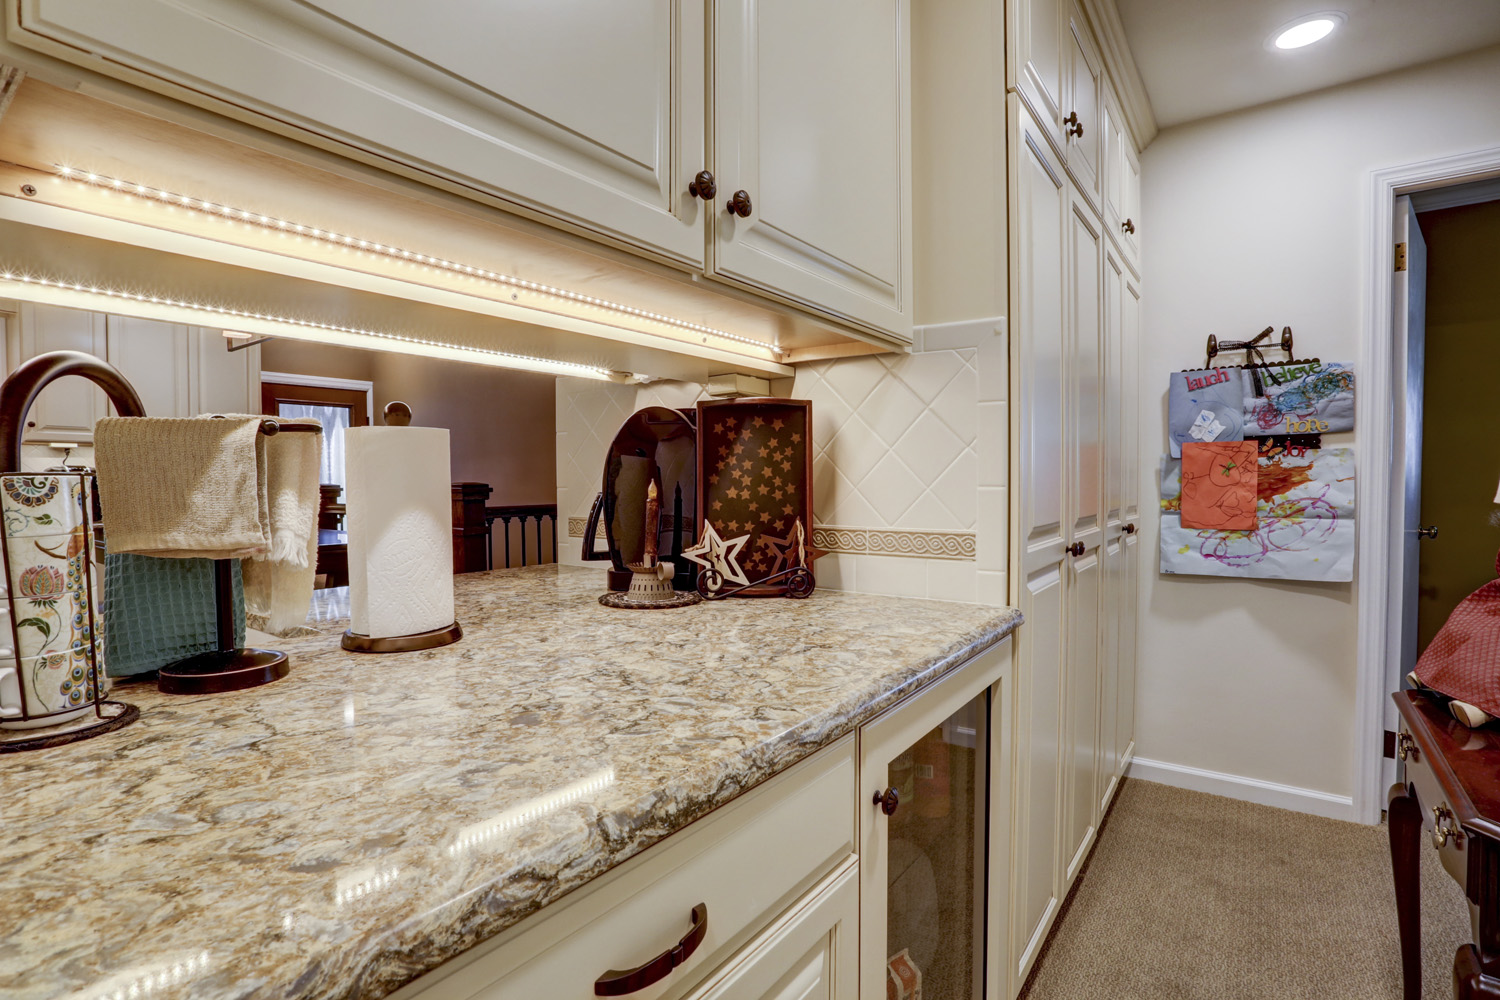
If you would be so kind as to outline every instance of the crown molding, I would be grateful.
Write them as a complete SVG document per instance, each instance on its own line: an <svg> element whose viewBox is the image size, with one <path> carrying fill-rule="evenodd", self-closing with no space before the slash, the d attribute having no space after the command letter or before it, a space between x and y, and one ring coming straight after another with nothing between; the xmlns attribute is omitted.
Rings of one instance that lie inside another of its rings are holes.
<svg viewBox="0 0 1500 1000"><path fill-rule="evenodd" d="M1092 28L1104 62L1107 75L1114 85L1125 123L1135 143L1137 151L1144 150L1155 137L1159 130L1154 110L1130 48L1115 0L1079 0Z"/></svg>

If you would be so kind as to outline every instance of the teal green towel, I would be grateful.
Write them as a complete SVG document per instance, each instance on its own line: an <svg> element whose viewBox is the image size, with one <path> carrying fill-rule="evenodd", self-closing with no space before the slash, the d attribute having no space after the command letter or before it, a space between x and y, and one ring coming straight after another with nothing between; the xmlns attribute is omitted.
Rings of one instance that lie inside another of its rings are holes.
<svg viewBox="0 0 1500 1000"><path fill-rule="evenodd" d="M106 554L103 605L106 674L110 676L127 676L151 671L194 654L216 649L214 563L207 559L171 559L128 554ZM233 560L235 645L243 646L246 626L240 562Z"/></svg>

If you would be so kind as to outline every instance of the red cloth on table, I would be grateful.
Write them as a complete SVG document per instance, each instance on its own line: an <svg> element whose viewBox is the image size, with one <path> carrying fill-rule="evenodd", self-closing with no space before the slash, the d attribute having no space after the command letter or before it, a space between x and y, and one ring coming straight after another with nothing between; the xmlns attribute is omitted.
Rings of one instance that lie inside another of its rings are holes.
<svg viewBox="0 0 1500 1000"><path fill-rule="evenodd" d="M1453 699L1473 705L1492 716L1500 717L1500 578L1486 584L1467 597L1455 608L1442 628L1422 654L1414 670L1418 678L1426 686ZM1500 577L1500 555L1496 555L1496 574Z"/></svg>

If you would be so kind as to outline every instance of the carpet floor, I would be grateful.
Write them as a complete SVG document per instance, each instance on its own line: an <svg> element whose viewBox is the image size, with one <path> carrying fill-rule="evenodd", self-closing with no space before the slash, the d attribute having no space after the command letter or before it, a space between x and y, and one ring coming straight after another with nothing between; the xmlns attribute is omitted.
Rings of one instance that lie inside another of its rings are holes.
<svg viewBox="0 0 1500 1000"><path fill-rule="evenodd" d="M1395 907L1385 826L1367 827L1135 780L1122 785L1096 845L1021 996L1021 1000L1381 1000L1402 995ZM1429 1000L1452 997L1451 973L1454 951L1469 938L1468 906L1460 888L1439 866L1436 852L1424 846L1422 857L1423 998Z"/></svg>

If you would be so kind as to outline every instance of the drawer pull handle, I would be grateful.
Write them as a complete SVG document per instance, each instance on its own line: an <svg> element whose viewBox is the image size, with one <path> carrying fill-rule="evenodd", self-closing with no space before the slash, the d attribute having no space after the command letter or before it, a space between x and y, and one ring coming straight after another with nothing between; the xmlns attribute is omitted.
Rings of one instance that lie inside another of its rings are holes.
<svg viewBox="0 0 1500 1000"><path fill-rule="evenodd" d="M1399 760L1404 761L1415 758L1417 754L1417 749L1414 740L1410 734L1405 731L1398 733L1396 753Z"/></svg>
<svg viewBox="0 0 1500 1000"><path fill-rule="evenodd" d="M1446 805L1440 804L1433 807L1434 828L1432 835L1432 841L1434 848L1440 849L1446 845L1450 839L1456 844L1459 839L1459 830L1453 825L1454 815Z"/></svg>
<svg viewBox="0 0 1500 1000"><path fill-rule="evenodd" d="M694 953L705 938L707 930L707 905L701 902L691 910L692 928L676 945L639 967L629 970L610 970L594 982L595 996L623 996L646 988L664 979L674 968L685 963Z"/></svg>

